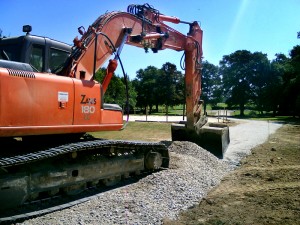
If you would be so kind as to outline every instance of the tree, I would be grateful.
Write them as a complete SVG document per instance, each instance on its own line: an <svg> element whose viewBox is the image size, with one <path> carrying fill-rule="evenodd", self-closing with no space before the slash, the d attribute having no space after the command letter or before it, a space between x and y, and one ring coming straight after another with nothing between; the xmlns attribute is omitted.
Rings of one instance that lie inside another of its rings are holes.
<svg viewBox="0 0 300 225"><path fill-rule="evenodd" d="M223 90L222 89L221 77L219 73L219 67L212 64L205 60L202 64L202 80L201 78L202 95L201 97L204 101L204 112L206 112L206 107L207 103L211 103L212 105L216 105L221 99Z"/></svg>
<svg viewBox="0 0 300 225"><path fill-rule="evenodd" d="M156 67L152 66L149 66L145 69L141 69L137 71L137 73L136 77L133 82L133 84L137 92L137 105L144 108L145 110L148 105L150 109L150 114L152 111L152 109L154 105L158 105L159 103L159 99L157 94L158 90L157 85L157 78L159 75L159 71Z"/></svg>
<svg viewBox="0 0 300 225"><path fill-rule="evenodd" d="M277 116L276 115L278 108L278 106L282 104L283 77L286 72L287 68L287 64L289 60L284 54L276 54L276 58L271 62L270 67L271 71L270 72L270 78L266 87L264 91L263 97L263 101L264 107L266 111L273 111L273 116Z"/></svg>
<svg viewBox="0 0 300 225"><path fill-rule="evenodd" d="M165 96L165 98L163 98L163 103L167 105L172 106L182 103L185 95L184 90L184 78L183 74L179 71L177 70L176 65L169 62L163 64L161 69L161 73L159 79L159 83L161 87L159 92Z"/></svg>
<svg viewBox="0 0 300 225"><path fill-rule="evenodd" d="M268 80L269 70L269 62L266 55L259 52L252 53L246 50L239 50L231 54L224 56L220 63L220 71L223 77L223 82L225 94L227 98L226 102L231 106L234 105L238 105L240 109L240 115L244 116L245 105L250 102L258 104L260 95Z"/></svg>
<svg viewBox="0 0 300 225"><path fill-rule="evenodd" d="M185 92L185 77L183 73L182 75L182 73L178 71L176 83L175 86L176 84L176 94L177 92L176 99L176 104L184 104L186 103Z"/></svg>
<svg viewBox="0 0 300 225"><path fill-rule="evenodd" d="M161 69L160 70L160 76L159 74L157 85L159 89L158 95L159 99L159 104L163 104L166 105L166 111L168 115L168 107L176 105L182 103L183 93L184 93L182 87L183 76L181 72L177 70L176 65L168 62L164 64L163 64Z"/></svg>
<svg viewBox="0 0 300 225"><path fill-rule="evenodd" d="M300 116L300 46L298 45L293 47L293 48L290 52L290 59L288 63L288 68L285 70L288 71L284 74L283 79L284 86L283 93L284 99L285 97L284 105L283 109L287 110L295 116L297 115Z"/></svg>
<svg viewBox="0 0 300 225"><path fill-rule="evenodd" d="M128 96L129 94L128 104L128 108L129 106L128 110L133 109L134 109L137 103L137 93L133 85L133 82L128 79L127 82L128 88L127 86L128 90ZM121 80L125 86L125 79L124 81L125 77L121 78ZM125 107L127 105L126 103Z"/></svg>
<svg viewBox="0 0 300 225"><path fill-rule="evenodd" d="M269 83L268 88L266 92L266 100L273 109L273 114L275 115L277 111L279 115L287 115L300 116L300 46L296 46L290 51L289 58L283 54L276 54L276 59L272 61L271 65L272 77L271 81Z"/></svg>
<svg viewBox="0 0 300 225"><path fill-rule="evenodd" d="M252 74L250 78L253 96L252 100L256 107L260 112L262 115L263 113L265 100L264 95L265 90L270 83L271 79L272 81L271 72L270 61L268 60L267 55L260 52L254 52L252 55L252 62L251 60L250 65L252 68Z"/></svg>
<svg viewBox="0 0 300 225"><path fill-rule="evenodd" d="M147 106L149 106L149 113L151 114L153 110L154 105L158 111L158 105L162 105L171 106L184 103L184 77L182 73L177 70L176 65L167 62L163 65L161 69L157 69L157 68L153 66L149 66L145 69L141 69L137 71L137 75L133 82L134 87L137 91L137 105L146 109Z"/></svg>

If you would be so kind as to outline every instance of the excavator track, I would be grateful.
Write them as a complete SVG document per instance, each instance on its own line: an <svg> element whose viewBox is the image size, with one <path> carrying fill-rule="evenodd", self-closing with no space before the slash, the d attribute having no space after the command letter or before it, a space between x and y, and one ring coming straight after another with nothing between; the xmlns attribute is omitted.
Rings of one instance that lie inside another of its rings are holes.
<svg viewBox="0 0 300 225"><path fill-rule="evenodd" d="M11 222L21 221L27 219L43 215L57 211L72 207L73 206L86 202L93 198L97 197L97 196L103 194L100 192L99 194L95 194L92 196L85 197L76 199L77 200L65 202L59 204L47 205L44 208L40 209L42 205L47 204L47 200L48 201L54 200L54 198L42 199L24 204L22 208L12 211L14 210L8 210L1 214L0 219L0 224L11 224ZM60 197L62 196L57 196L59 197L55 197L55 200ZM30 210L34 208L38 210Z"/></svg>
<svg viewBox="0 0 300 225"><path fill-rule="evenodd" d="M116 140L93 139L95 140L81 141L74 143L65 144L34 152L17 156L7 157L1 157L0 162L0 214L6 210L15 208L23 205L29 202L43 198L46 196L52 197L58 195L75 195L88 188L96 186L100 183L109 186L114 185L120 181L122 177L126 178L133 174L139 174L143 171L153 171L169 167L169 154L167 148L163 143Z"/></svg>
<svg viewBox="0 0 300 225"><path fill-rule="evenodd" d="M117 147L118 148L139 150L141 147L149 149L166 150L165 145L161 143L153 142L126 141L122 140L110 140L96 139L96 140L73 143L63 145L56 147L50 148L46 150L33 153L29 153L29 154L11 157L3 158L0 159L0 168L4 168L24 164L36 161L54 157L68 153L83 151L93 150L101 148L104 149Z"/></svg>
<svg viewBox="0 0 300 225"><path fill-rule="evenodd" d="M11 224L15 222L20 222L28 219L66 209L76 205L81 204L102 195L104 192L109 191L115 188L122 187L137 181L142 178L152 173L148 171L142 173L138 175L132 176L128 179L123 180L119 183L112 187L108 187L101 185L92 187L88 187L81 193L75 196L57 195L52 197L48 197L36 200L29 202L27 202L19 207L13 209L5 210L5 212L0 212L0 224Z"/></svg>

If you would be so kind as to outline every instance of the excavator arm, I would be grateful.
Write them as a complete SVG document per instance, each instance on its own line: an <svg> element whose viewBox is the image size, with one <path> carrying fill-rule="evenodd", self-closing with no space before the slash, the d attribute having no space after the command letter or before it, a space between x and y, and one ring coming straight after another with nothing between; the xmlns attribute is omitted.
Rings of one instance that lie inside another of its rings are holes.
<svg viewBox="0 0 300 225"><path fill-rule="evenodd" d="M144 5L130 5L127 12L111 12L100 16L86 31L80 26L79 31L82 35L80 39L74 38L74 49L65 74L77 78L89 80L93 79L96 71L110 58L112 54L117 55L110 62L107 69L107 73L102 84L103 93L105 93L111 77L117 65L117 60L124 43L130 45L145 49L147 51L150 49L155 53L161 50L170 49L177 51L184 51L185 57L185 73L186 93L187 125L191 130L200 117L199 103L201 92L201 69L202 47L202 37L203 33L198 23L194 22L190 23L182 21L178 18L164 15L146 4ZM190 27L189 33L185 35L177 31L164 23L166 22L177 23L187 23Z"/></svg>
<svg viewBox="0 0 300 225"><path fill-rule="evenodd" d="M150 48L154 53L166 49L171 49L177 51L183 51L185 56L185 87L186 109L186 121L183 121L178 124L172 124L172 140L192 141L204 147L218 156L222 157L230 141L229 136L229 130L228 126L223 124L207 123L207 119L205 115L201 115L202 100L200 100L201 92L201 74L202 42L203 32L197 22L185 22L176 17L168 16L162 14L157 10L146 4L142 5L129 5L127 12L113 12L107 13L99 17L86 31L80 26L79 32L82 36L74 39L74 50L72 54L66 70L66 75L80 79L93 80L96 72L114 53L116 58L110 60L107 68L107 72L102 85L102 93L105 93L111 78L117 66L117 61L124 44L131 45L140 48L144 48L147 52ZM175 23L173 24L183 23L189 25L189 32L185 35L168 26L165 22Z"/></svg>

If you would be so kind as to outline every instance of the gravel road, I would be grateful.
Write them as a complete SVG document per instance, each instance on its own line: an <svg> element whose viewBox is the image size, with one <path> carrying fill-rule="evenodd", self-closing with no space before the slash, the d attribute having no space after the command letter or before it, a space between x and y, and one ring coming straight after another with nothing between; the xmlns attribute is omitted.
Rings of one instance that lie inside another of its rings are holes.
<svg viewBox="0 0 300 225"><path fill-rule="evenodd" d="M250 153L250 149L257 145L262 143L267 140L268 136L281 126L280 124L256 121L243 121L236 126L230 127L230 132L231 142L223 160L218 159L213 155L195 144L188 142L173 142L169 147L171 157L170 168L150 175L133 184L105 192L98 195L89 201L70 208L25 221L19 224L104 224L162 224L162 219L175 219L179 212L192 206L198 202L215 186L219 183L223 176L232 170L239 164L240 159Z"/></svg>
<svg viewBox="0 0 300 225"><path fill-rule="evenodd" d="M233 120L233 121L242 122L239 125L230 127L230 138L231 142L224 156L224 161L228 162L229 164L234 166L239 165L240 160L247 155L251 153L250 150L254 147L265 142L268 138L270 134L274 133L276 130L282 126L283 124L264 121L244 120Z"/></svg>

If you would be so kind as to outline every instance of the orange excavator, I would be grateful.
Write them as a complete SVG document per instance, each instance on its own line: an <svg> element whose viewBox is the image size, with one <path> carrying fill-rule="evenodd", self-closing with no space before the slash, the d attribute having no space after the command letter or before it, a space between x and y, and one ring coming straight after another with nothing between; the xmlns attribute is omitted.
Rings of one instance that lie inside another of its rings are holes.
<svg viewBox="0 0 300 225"><path fill-rule="evenodd" d="M103 98L118 63L123 45L128 44L141 48L150 49L155 53L165 49L172 49L176 51L184 51L185 58L186 107L187 121L172 125L172 140L192 140L203 145L213 136L218 144L217 148L224 152L229 141L228 127L216 126L207 126L207 120L201 113L201 83L202 31L197 22L186 22L174 17L164 15L149 5L129 5L127 12L110 12L100 16L86 31L82 26L78 30L82 37L74 39L74 47L49 38L31 35L31 27L27 25L22 28L26 35L18 37L0 38L0 139L1 143L0 160L0 209L12 208L45 195L52 196L62 192L72 194L87 187L97 185L100 181L109 186L131 174L146 170L156 170L169 165L169 152L163 143L99 139L86 135L87 132L120 130L123 126L123 112L119 105L103 103ZM185 35L168 26L165 22L189 24L189 32ZM95 72L109 60L106 75L102 83L95 80Z"/></svg>

